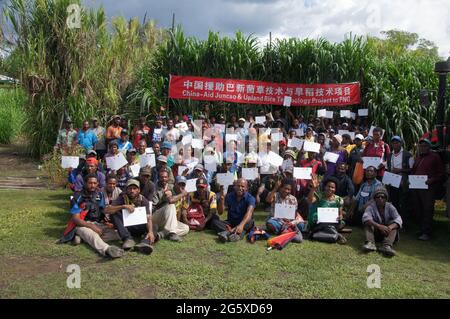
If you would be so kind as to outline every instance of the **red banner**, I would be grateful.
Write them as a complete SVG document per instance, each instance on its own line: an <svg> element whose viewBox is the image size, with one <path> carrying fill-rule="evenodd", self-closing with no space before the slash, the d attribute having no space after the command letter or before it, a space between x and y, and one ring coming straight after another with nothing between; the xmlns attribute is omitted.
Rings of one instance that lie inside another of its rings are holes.
<svg viewBox="0 0 450 319"><path fill-rule="evenodd" d="M224 101L245 104L262 104L283 105L286 97L291 97L291 106L342 106L360 104L360 83L358 82L339 84L284 84L256 81L227 79L211 78L190 76L174 76L170 75L169 97L175 99L185 99L215 101Z"/></svg>

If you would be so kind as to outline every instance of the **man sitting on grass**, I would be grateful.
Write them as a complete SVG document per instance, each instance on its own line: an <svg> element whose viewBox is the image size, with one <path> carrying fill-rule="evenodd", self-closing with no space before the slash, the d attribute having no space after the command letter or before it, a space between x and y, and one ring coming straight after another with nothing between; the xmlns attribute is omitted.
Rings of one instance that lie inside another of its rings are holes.
<svg viewBox="0 0 450 319"><path fill-rule="evenodd" d="M64 233L63 237L60 241L61 243L77 239L76 235L80 237L73 244L79 244L81 239L88 244L103 256L108 256L112 258L120 258L123 254L123 250L115 246L110 246L105 242L120 239L115 230L108 227L105 223L105 217L104 213L105 203L103 193L98 190L98 177L94 174L88 174L85 178L84 188L82 192L75 194L72 207L70 211L72 215L70 222Z"/></svg>
<svg viewBox="0 0 450 319"><path fill-rule="evenodd" d="M370 201L362 217L362 222L365 230L366 242L363 248L366 252L376 251L377 249L375 242L378 241L382 243L382 246L377 250L386 256L393 256L396 254L392 247L397 237L398 229L402 228L402 219L397 210L391 203L387 202L388 198L388 192L383 186L375 190L373 195L374 201Z"/></svg>
<svg viewBox="0 0 450 319"><path fill-rule="evenodd" d="M237 241L243 238L246 232L250 231L254 225L253 216L253 212L256 206L256 200L248 191L248 185L245 179L242 178L235 181L233 191L224 196L223 188L219 197L218 212L221 215L226 207L228 211L227 220L223 221L218 218L213 221L211 228L218 232L219 240L223 242L230 241Z"/></svg>
<svg viewBox="0 0 450 319"><path fill-rule="evenodd" d="M105 207L105 213L110 214L110 218L116 227L123 242L122 248L125 250L129 250L134 248L140 252L147 254L151 254L153 251L152 245L155 239L153 232L152 218L152 214L149 207L149 202L145 197L140 194L140 182L134 179L129 179L126 185L126 193L120 194L118 198L112 202L112 205ZM147 223L145 224L124 227L122 210L126 209L132 214L136 207L145 207L147 218ZM133 236L139 237L145 235L144 239L137 245L133 239Z"/></svg>
<svg viewBox="0 0 450 319"><path fill-rule="evenodd" d="M173 186L169 182L169 168L164 167L158 172L159 176L156 190L153 196L152 203L153 201L153 211L154 211L152 219L156 230L154 239L159 240L168 236L168 240L179 242L182 240L180 236L186 235L189 231L189 226L178 221L175 203L184 196L187 194L183 193L178 195L174 195Z"/></svg>

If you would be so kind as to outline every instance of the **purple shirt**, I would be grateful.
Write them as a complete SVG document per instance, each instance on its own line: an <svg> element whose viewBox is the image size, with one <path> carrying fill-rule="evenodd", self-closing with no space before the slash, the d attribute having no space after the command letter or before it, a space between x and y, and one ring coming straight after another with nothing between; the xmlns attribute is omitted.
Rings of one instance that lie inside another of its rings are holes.
<svg viewBox="0 0 450 319"><path fill-rule="evenodd" d="M327 162L326 164L327 166L327 170L325 174L325 177L333 176L335 174L337 165L340 163L345 162L345 156L346 152L345 150L337 151L332 151L330 150L329 152L337 154L339 154L339 156L336 162L336 163Z"/></svg>

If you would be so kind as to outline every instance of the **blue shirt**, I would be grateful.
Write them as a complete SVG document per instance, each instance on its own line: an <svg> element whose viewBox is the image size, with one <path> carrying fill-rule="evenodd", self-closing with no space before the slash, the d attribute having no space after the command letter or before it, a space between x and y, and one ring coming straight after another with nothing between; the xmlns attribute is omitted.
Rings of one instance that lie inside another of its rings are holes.
<svg viewBox="0 0 450 319"><path fill-rule="evenodd" d="M244 217L247 212L249 206L256 207L256 199L247 191L238 203L236 191L231 191L233 192L227 194L225 198L225 206L227 207L228 211L227 221L234 227L238 225L242 221Z"/></svg>
<svg viewBox="0 0 450 319"><path fill-rule="evenodd" d="M117 142L118 150L124 154L125 156L126 154L126 152L134 146L128 141L124 142L123 143L121 139L117 139L116 142Z"/></svg>
<svg viewBox="0 0 450 319"><path fill-rule="evenodd" d="M357 206L358 204L358 210L362 210L365 204L370 200L372 195L375 190L383 185L381 182L376 179L375 179L373 183L370 186L367 181L362 184L358 193L356 196Z"/></svg>
<svg viewBox="0 0 450 319"><path fill-rule="evenodd" d="M97 141L98 141L95 133L90 129L87 131L80 130L78 134L78 143L86 150L90 150L94 149L94 146Z"/></svg>

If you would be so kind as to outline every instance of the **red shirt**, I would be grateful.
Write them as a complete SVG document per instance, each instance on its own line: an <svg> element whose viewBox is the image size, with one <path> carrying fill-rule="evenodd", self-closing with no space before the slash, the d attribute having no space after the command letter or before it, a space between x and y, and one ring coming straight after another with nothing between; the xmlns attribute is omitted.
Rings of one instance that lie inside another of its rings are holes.
<svg viewBox="0 0 450 319"><path fill-rule="evenodd" d="M389 145L384 142L385 141L380 141L376 144L372 141L366 145L364 150L362 154L362 157L377 157L381 158L382 161L385 161L391 152L390 151ZM378 172L377 176L383 177L385 168L381 168L383 169L378 170Z"/></svg>
<svg viewBox="0 0 450 319"><path fill-rule="evenodd" d="M444 173L444 165L440 157L437 153L431 152L423 156L417 156L410 175L427 175L430 181L429 183L430 187L439 183L443 183Z"/></svg>

